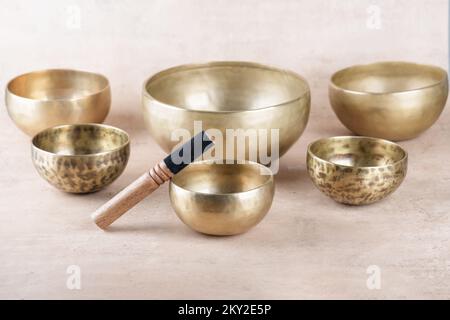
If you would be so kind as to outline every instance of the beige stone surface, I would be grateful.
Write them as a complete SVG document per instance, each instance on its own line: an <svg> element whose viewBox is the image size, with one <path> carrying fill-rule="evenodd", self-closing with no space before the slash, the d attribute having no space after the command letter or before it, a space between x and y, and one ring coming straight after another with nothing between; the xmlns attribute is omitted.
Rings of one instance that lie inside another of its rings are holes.
<svg viewBox="0 0 450 320"><path fill-rule="evenodd" d="M388 198L371 206L353 207L339 205L323 195L312 185L305 170L305 152L307 144L316 138L350 133L338 122L329 106L327 92L328 78L333 71L348 65L379 60L408 60L447 66L447 1L388 1L333 0L303 1L286 0L212 1L10 1L0 0L0 87L4 88L8 79L26 71L51 67L68 67L103 72L111 81L113 93L112 109L105 123L121 127L130 133L132 140L130 162L123 175L104 191L88 195L70 195L56 190L39 177L31 163L29 138L15 128L3 107L0 114L0 298L28 299L43 298L79 299L84 298L368 298L450 298L450 172L448 168L450 153L450 111L446 109L436 124L419 138L401 143L410 153L409 172L402 186ZM100 231L89 219L89 214L165 155L145 131L140 112L140 91L144 79L158 70L181 63L223 59L250 60L292 69L308 78L312 91L312 113L307 129L299 141L282 159L280 172L276 177L276 192L272 208L263 222L246 234L233 237L209 237L191 231L178 220L170 206L167 184L127 214L107 232ZM82 290L68 290L66 268L71 265L81 266ZM373 264L381 269L381 290L368 290L366 269Z"/></svg>

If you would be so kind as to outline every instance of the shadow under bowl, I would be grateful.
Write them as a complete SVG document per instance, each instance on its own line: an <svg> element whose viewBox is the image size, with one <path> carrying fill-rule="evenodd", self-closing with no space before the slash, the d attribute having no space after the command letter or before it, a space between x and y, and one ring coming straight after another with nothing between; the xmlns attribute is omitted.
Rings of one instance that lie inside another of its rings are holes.
<svg viewBox="0 0 450 320"><path fill-rule="evenodd" d="M313 182L322 192L338 202L353 205L369 204L380 200L395 191L402 182L407 172L407 153L398 145L392 142L381 139L366 137L346 136L348 137L334 137L317 140L308 146L307 157L307 166L308 172Z"/></svg>
<svg viewBox="0 0 450 320"><path fill-rule="evenodd" d="M99 124L76 124L59 126L47 129L37 134L32 140L32 161L40 176L57 188L63 191L73 193L87 193L97 191L111 183L118 178L125 168L129 157L130 147L128 134L123 130L110 126Z"/></svg>
<svg viewBox="0 0 450 320"><path fill-rule="evenodd" d="M145 82L143 90L143 112L147 128L157 143L168 153L180 142L173 140L172 135L178 131L180 137L186 131L194 136L194 121L201 121L202 130L209 130L207 135L214 136L216 143L216 149L220 147L228 159L245 159L260 162L258 141L253 144L247 143L244 147L245 154L237 156L237 143L231 144L233 149L226 151L227 139L236 139L225 134L227 129L244 130L248 134L254 134L260 141L259 134L267 138L268 143L264 145L265 154L275 159L282 155L298 140L305 128L308 120L310 108L310 91L307 82L300 76L292 72L250 62L229 62L225 61L178 66L158 73ZM278 129L279 139L274 143L271 138L272 129Z"/></svg>
<svg viewBox="0 0 450 320"><path fill-rule="evenodd" d="M206 160L193 163L172 178L169 189L171 204L178 217L187 225L198 232L211 235L233 235L245 232L260 222L271 207L274 194L274 181L272 173L267 167L254 162L223 164L210 163Z"/></svg>
<svg viewBox="0 0 450 320"><path fill-rule="evenodd" d="M50 70L37 71L24 74L13 79L8 83L5 94L6 106L10 117L13 121L22 131L31 136L47 128L59 125L82 123L102 123L109 112L111 101L111 93L108 79L102 75L83 71L63 69L48 69Z"/></svg>
<svg viewBox="0 0 450 320"><path fill-rule="evenodd" d="M329 97L332 108L343 125L356 134L386 139L394 141L405 140L416 137L434 124L445 106L448 94L448 80L447 73L444 69L434 66L405 62L379 62L373 64L353 66L336 72L331 78L329 89Z"/></svg>

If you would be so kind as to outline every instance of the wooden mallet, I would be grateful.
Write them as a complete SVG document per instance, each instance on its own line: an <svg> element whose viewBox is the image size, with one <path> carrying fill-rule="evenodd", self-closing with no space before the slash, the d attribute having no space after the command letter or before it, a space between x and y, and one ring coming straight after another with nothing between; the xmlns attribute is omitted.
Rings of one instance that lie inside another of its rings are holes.
<svg viewBox="0 0 450 320"><path fill-rule="evenodd" d="M183 169L206 151L213 146L213 142L204 131L202 131L173 152L144 174L95 211L91 216L98 227L105 229L126 212L154 191L161 185Z"/></svg>

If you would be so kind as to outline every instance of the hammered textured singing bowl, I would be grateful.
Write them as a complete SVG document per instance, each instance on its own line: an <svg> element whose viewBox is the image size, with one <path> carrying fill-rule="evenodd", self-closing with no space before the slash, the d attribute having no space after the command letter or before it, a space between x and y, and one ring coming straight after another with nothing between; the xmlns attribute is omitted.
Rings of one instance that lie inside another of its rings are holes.
<svg viewBox="0 0 450 320"><path fill-rule="evenodd" d="M331 105L339 120L350 130L359 135L376 137L396 141L411 139L419 135L434 124L445 106L448 94L448 83L447 72L439 67L405 62L380 62L372 64L353 66L337 72L332 76L329 88L329 96Z"/></svg>
<svg viewBox="0 0 450 320"><path fill-rule="evenodd" d="M260 222L265 216L271 206L274 194L274 182L272 172L266 166L253 162L225 164L209 163L205 160L193 163L172 178L169 189L172 206L178 217L187 225L198 232L211 235L233 235L245 232Z"/></svg>
<svg viewBox="0 0 450 320"><path fill-rule="evenodd" d="M53 127L45 130L37 134L32 140L32 161L40 176L57 188L63 191L73 193L87 193L97 191L111 183L118 178L125 168L129 157L130 150L128 134L123 130L110 126L99 124L75 124Z"/></svg>
<svg viewBox="0 0 450 320"><path fill-rule="evenodd" d="M111 96L109 82L107 78L99 74L75 70L57 69L51 69L23 74L11 80L6 87L5 99L8 112L14 123L25 133L32 136L44 129L58 125L81 123L102 123L109 112L111 101Z"/></svg>
<svg viewBox="0 0 450 320"><path fill-rule="evenodd" d="M307 82L300 76L292 72L249 62L213 62L204 64L185 65L169 69L156 74L146 81L143 91L143 109L145 122L151 134L156 141L167 153L179 142L172 135L179 129L185 129L194 135L194 121L201 121L202 130L217 129L223 139L223 147L218 143L220 139L216 137L216 150L221 147L227 159L243 159L237 152L237 142L231 142L235 150L224 150L228 139L236 139L226 135L226 129L241 130L241 133L255 130L259 137L265 135L268 143L246 143L245 148L245 159L259 161L260 152L275 158L274 149L280 157L295 143L305 129L308 119L310 107L310 92ZM273 145L271 133L279 129L278 146ZM215 136L214 131L208 131L209 136ZM263 144L264 150L259 146Z"/></svg>
<svg viewBox="0 0 450 320"><path fill-rule="evenodd" d="M407 153L398 145L387 140L365 137L347 136L349 137L334 137L317 140L308 146L307 155L307 166L308 172L313 182L322 192L338 202L353 205L360 205L373 203L384 198L396 190L403 180L407 171Z"/></svg>

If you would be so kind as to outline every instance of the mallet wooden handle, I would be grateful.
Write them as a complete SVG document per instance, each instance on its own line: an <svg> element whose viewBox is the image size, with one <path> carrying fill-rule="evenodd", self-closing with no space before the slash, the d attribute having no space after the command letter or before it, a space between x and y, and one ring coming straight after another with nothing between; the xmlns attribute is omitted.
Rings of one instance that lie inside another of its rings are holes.
<svg viewBox="0 0 450 320"><path fill-rule="evenodd" d="M148 172L145 173L120 192L109 201L95 211L91 216L94 221L100 228L104 229L111 224L126 212L158 188L162 184L173 176L173 174L167 167L163 160Z"/></svg>
<svg viewBox="0 0 450 320"><path fill-rule="evenodd" d="M174 151L150 170L144 174L120 192L114 197L94 212L91 216L94 221L100 228L104 229L107 227L139 202L149 195L162 184L184 168L201 155L208 149L214 145L212 141L203 131Z"/></svg>

